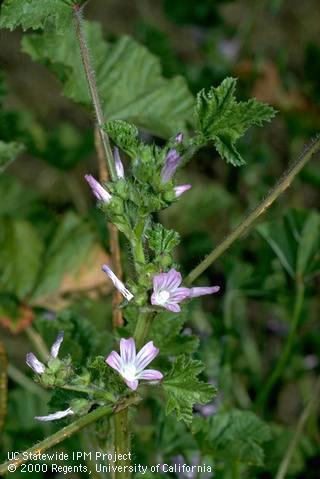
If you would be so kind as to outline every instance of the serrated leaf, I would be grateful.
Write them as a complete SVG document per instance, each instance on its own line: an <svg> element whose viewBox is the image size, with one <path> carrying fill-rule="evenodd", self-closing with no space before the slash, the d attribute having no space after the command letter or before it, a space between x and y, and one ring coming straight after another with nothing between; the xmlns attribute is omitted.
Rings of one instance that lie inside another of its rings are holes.
<svg viewBox="0 0 320 479"><path fill-rule="evenodd" d="M145 129L160 136L167 137L185 129L186 123L190 118L193 104L193 99L183 78L179 76L169 80L162 77L160 64L159 60L144 47L129 37L125 36L119 38L113 45L104 41L100 24L93 22L85 22L84 29L90 49L99 92L102 99L104 112L107 120L121 119L135 123L139 127ZM41 35L31 35L23 39L23 50L31 55L33 59L49 65L63 82L65 95L82 104L90 107L91 104L76 37L72 28L65 32L63 38L55 33L45 33Z"/></svg>
<svg viewBox="0 0 320 479"><path fill-rule="evenodd" d="M134 157L136 153L139 148L140 143L138 137L138 129L133 125L125 121L121 120L114 120L106 123L103 129L107 132L109 136L115 144L130 156Z"/></svg>
<svg viewBox="0 0 320 479"><path fill-rule="evenodd" d="M237 150L236 143L252 125L260 126L266 121L270 121L275 114L275 110L271 107L254 99L244 102L237 102L235 96L236 78L226 78L217 88L212 87L207 93L203 90L199 92L195 111L197 130L197 136L194 141L199 145L212 141L220 155L223 159L235 166L244 165L245 161Z"/></svg>
<svg viewBox="0 0 320 479"><path fill-rule="evenodd" d="M193 428L202 449L206 452L212 454L214 458L224 459L227 463L236 461L244 464L261 466L264 462L264 452L262 444L271 439L271 432L269 426L252 412L246 411L234 410L215 414L207 420L199 418L195 421Z"/></svg>
<svg viewBox="0 0 320 479"><path fill-rule="evenodd" d="M0 174L13 162L22 151L23 150L23 146L19 143L15 142L4 142L0 140Z"/></svg>
<svg viewBox="0 0 320 479"><path fill-rule="evenodd" d="M167 396L166 415L175 412L178 420L182 420L188 424L192 422L192 412L194 404L204 404L212 400L216 392L214 387L202 381L198 377L203 369L203 364L199 361L189 359L184 356L180 356L175 361L170 372L165 378L163 382L163 386Z"/></svg>
<svg viewBox="0 0 320 479"><path fill-rule="evenodd" d="M43 244L38 234L31 224L23 220L2 219L0 223L0 286L3 291L14 294L21 298L25 297L33 289L41 264L43 249Z"/></svg>
<svg viewBox="0 0 320 479"><path fill-rule="evenodd" d="M180 236L177 232L173 230L169 230L165 228L159 223L153 224L151 229L148 233L149 247L155 252L156 256L160 255L164 253L169 253L179 244L180 240Z"/></svg>
<svg viewBox="0 0 320 479"><path fill-rule="evenodd" d="M5 0L1 8L0 24L0 28L7 28L11 30L21 26L23 30L31 29L35 30L45 28L48 23L53 24L56 29L63 30L70 25L72 12L71 6L67 4L66 0Z"/></svg>
<svg viewBox="0 0 320 479"><path fill-rule="evenodd" d="M65 216L63 220L57 229L46 251L43 263L43 267L39 276L38 282L38 286L34 293L33 298L38 298L43 295L50 293L58 288L63 277L66 272L74 271L80 268L83 259L85 258L93 244L95 238L93 232L87 224L73 213L69 212Z"/></svg>

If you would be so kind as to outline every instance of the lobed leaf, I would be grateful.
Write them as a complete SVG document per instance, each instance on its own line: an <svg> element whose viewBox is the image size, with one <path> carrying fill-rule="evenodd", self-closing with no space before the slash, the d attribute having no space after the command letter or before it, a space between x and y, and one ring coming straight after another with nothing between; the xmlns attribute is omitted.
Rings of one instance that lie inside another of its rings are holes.
<svg viewBox="0 0 320 479"><path fill-rule="evenodd" d="M236 143L252 125L261 126L263 122L270 121L275 114L275 110L270 106L254 99L244 102L237 102L235 96L236 82L236 78L226 78L217 88L213 87L206 93L204 89L198 93L195 111L197 131L197 138L193 141L200 146L212 141L221 157L228 162L236 166L245 164L245 160L242 157L237 148Z"/></svg>
<svg viewBox="0 0 320 479"><path fill-rule="evenodd" d="M216 389L212 386L202 381L198 377L204 368L200 361L189 359L184 356L179 356L174 363L170 372L165 378L163 382L163 386L167 396L166 415L175 412L178 420L182 420L188 424L192 422L192 412L194 404L204 404L212 400L216 393Z"/></svg>
<svg viewBox="0 0 320 479"><path fill-rule="evenodd" d="M168 80L161 75L161 68L159 60L144 47L131 38L126 36L121 37L113 44L106 42L103 37L100 25L94 22L87 22L83 26L91 52L93 65L106 119L109 120L120 119L132 122L138 126L162 137L168 137L180 130L184 130L191 115L193 103L193 98L188 89L185 81L181 76ZM89 94L81 60L77 40L73 29L67 29L63 37L55 32L47 32L43 34L33 34L23 39L23 51L31 55L33 59L50 66L62 81L65 95L77 102L86 106L91 106Z"/></svg>

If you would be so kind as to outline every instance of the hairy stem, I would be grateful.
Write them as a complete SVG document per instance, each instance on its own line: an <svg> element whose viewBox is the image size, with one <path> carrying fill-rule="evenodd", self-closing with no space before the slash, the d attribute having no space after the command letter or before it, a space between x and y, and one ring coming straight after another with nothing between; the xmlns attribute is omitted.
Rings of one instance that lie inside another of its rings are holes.
<svg viewBox="0 0 320 479"><path fill-rule="evenodd" d="M8 397L7 378L7 367L8 369L7 356L4 346L0 341L0 432L3 427L5 419L7 412L7 401Z"/></svg>
<svg viewBox="0 0 320 479"><path fill-rule="evenodd" d="M82 15L83 7L74 4L73 9L73 15L76 33L79 44L82 61L88 85L97 120L99 133L104 149L110 175L112 180L116 180L116 175L113 156L108 135L103 131L102 127L105 121L99 96L93 68L82 22Z"/></svg>
<svg viewBox="0 0 320 479"><path fill-rule="evenodd" d="M129 412L128 408L126 408L114 415L115 437L115 452L117 456L116 464L118 467L115 476L118 479L127 479L131 476L130 472L126 470L125 466L129 466L130 464L129 454L130 450L130 440L129 421L128 416Z"/></svg>
<svg viewBox="0 0 320 479"><path fill-rule="evenodd" d="M23 452L16 458L0 465L0 475L8 472L8 465L14 465L17 467L23 463L28 461L28 455L33 454L41 454L52 447L60 443L87 426L95 422L105 416L109 416L114 413L118 413L129 406L140 402L141 398L137 395L132 395L120 401L114 406L103 406L98 408L84 416L78 419L69 425L63 428L47 438Z"/></svg>
<svg viewBox="0 0 320 479"><path fill-rule="evenodd" d="M304 299L304 286L302 282L298 282L296 286L296 293L293 314L290 331L283 349L278 360L274 369L257 399L256 404L256 408L263 410L264 407L274 386L282 375L286 365L294 343L296 339L299 321L301 315Z"/></svg>
<svg viewBox="0 0 320 479"><path fill-rule="evenodd" d="M112 224L108 222L108 227L110 242L110 248L113 271L119 279L122 279L121 252L120 253L119 234L117 228ZM99 179L102 183L108 181L109 177L105 161L103 148L98 128L95 128L95 145L97 153L99 168ZM123 325L124 323L121 309L118 307L123 299L122 295L116 288L113 293L112 312L112 323L114 329Z"/></svg>
<svg viewBox="0 0 320 479"><path fill-rule="evenodd" d="M138 319L134 333L134 337L137 349L140 349L144 344L148 335L148 333L152 323L155 316L155 313L149 313L141 312Z"/></svg>
<svg viewBox="0 0 320 479"><path fill-rule="evenodd" d="M258 205L216 248L195 268L190 272L186 280L187 284L191 284L196 279L233 244L233 242L250 229L255 221L268 209L279 196L282 193L291 185L292 181L314 154L318 153L320 149L320 137L317 138L307 146L305 150L294 164L284 173L282 177L271 191Z"/></svg>
<svg viewBox="0 0 320 479"><path fill-rule="evenodd" d="M276 475L275 479L284 479L286 475L294 453L304 429L306 423L310 415L314 409L319 403L320 399L320 380L319 378L314 389L312 392L312 397L306 406L301 415L299 419L293 436L285 455L282 460Z"/></svg>

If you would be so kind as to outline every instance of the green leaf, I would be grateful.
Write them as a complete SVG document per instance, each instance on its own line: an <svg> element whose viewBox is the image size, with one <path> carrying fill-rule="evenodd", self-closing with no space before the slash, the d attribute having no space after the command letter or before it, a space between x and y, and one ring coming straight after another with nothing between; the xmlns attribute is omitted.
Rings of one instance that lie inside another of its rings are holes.
<svg viewBox="0 0 320 479"><path fill-rule="evenodd" d="M109 120L120 119L130 121L138 126L160 136L168 137L186 128L186 123L190 118L194 100L187 87L185 80L179 76L169 80L162 77L160 61L146 49L131 38L126 36L121 37L113 44L106 42L103 38L101 26L94 22L84 22L84 29L90 49L98 87L102 100L105 117ZM63 83L65 95L86 106L90 106L91 102L80 56L78 43L73 29L68 29L62 37L55 33L33 34L23 39L23 51L30 54L33 59L50 66Z"/></svg>
<svg viewBox="0 0 320 479"><path fill-rule="evenodd" d="M41 264L43 249L43 244L38 234L31 224L23 220L2 219L0 222L0 288L5 292L15 294L20 298L24 298L33 289Z"/></svg>
<svg viewBox="0 0 320 479"><path fill-rule="evenodd" d="M303 275L305 272L309 263L313 256L315 256L317 251L317 245L319 248L320 222L320 216L317 212L313 211L308 217L305 223L302 231L297 253L297 261L296 270L299 275Z"/></svg>
<svg viewBox="0 0 320 479"><path fill-rule="evenodd" d="M63 30L70 25L72 12L71 5L68 5L66 0L5 0L1 8L0 28L9 28L11 31L21 25L23 30L32 29L36 30L39 29L46 28L48 24L53 24L56 29Z"/></svg>
<svg viewBox="0 0 320 479"><path fill-rule="evenodd" d="M22 151L23 150L23 146L19 143L15 142L9 142L7 143L0 140L0 173L2 173L17 157Z"/></svg>
<svg viewBox="0 0 320 479"><path fill-rule="evenodd" d="M246 411L242 411L234 409L228 412L221 412L214 415L207 420L198 417L193 424L193 428L197 438L203 450L213 455L213 457L225 460L227 462L232 462L236 461L244 464L261 466L264 462L264 451L261 445L271 439L271 434L269 426L252 412Z"/></svg>
<svg viewBox="0 0 320 479"><path fill-rule="evenodd" d="M180 241L180 237L178 233L173 230L169 230L165 228L159 223L154 223L151 229L148 233L149 247L155 252L156 256L160 255L164 253L171 253L174 248L178 245Z"/></svg>
<svg viewBox="0 0 320 479"><path fill-rule="evenodd" d="M216 393L216 389L212 386L202 381L198 377L203 369L203 364L199 361L189 359L184 356L179 356L173 365L172 369L163 381L163 386L167 396L166 415L175 412L178 420L182 420L188 424L192 422L192 412L194 404L204 404L212 400Z"/></svg>
<svg viewBox="0 0 320 479"><path fill-rule="evenodd" d="M65 216L53 236L48 248L45 253L42 270L39 276L38 286L34 294L34 298L46 294L48 294L56 290L59 286L64 274L68 272L75 271L80 267L94 241L95 237L93 232L87 224L73 213L69 212Z"/></svg>
<svg viewBox="0 0 320 479"><path fill-rule="evenodd" d="M108 134L114 143L126 153L130 156L135 157L140 145L138 137L139 133L137 128L133 125L125 121L121 120L114 120L106 123L103 128Z"/></svg>
<svg viewBox="0 0 320 479"><path fill-rule="evenodd" d="M275 114L275 110L271 107L254 99L244 102L237 102L235 96L236 78L226 78L217 88L212 87L207 93L204 89L198 93L195 111L197 130L196 144L202 145L212 141L220 155L223 159L235 166L244 165L245 161L237 150L236 143L252 125L260 126L266 121L270 121Z"/></svg>

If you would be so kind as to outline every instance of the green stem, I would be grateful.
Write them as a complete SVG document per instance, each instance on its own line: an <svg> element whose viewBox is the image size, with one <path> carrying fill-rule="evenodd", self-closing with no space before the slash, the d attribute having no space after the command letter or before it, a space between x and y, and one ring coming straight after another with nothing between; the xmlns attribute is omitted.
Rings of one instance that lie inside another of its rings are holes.
<svg viewBox="0 0 320 479"><path fill-rule="evenodd" d="M148 335L148 333L152 323L155 316L155 313L140 313L136 326L134 333L134 337L137 349L139 349L143 346Z"/></svg>
<svg viewBox="0 0 320 479"><path fill-rule="evenodd" d="M47 346L38 332L31 326L29 326L25 331L26 334L39 355L41 360L45 362L47 362L49 358L50 354L48 349Z"/></svg>
<svg viewBox="0 0 320 479"><path fill-rule="evenodd" d="M274 369L265 386L258 397L256 403L256 408L263 410L264 407L274 386L282 375L286 365L294 343L296 339L299 321L301 315L304 299L304 286L302 282L298 282L296 286L296 292L294 308L290 331L286 341L285 345Z"/></svg>
<svg viewBox="0 0 320 479"><path fill-rule="evenodd" d="M312 157L312 156L320 151L320 137L317 138L307 146L305 150L294 164L284 173L282 177L271 191L258 205L216 248L195 268L190 272L186 280L187 284L190 284L199 276L231 246L235 240L236 240L250 229L255 221L268 209L279 196L282 193L290 186L295 177Z"/></svg>
<svg viewBox="0 0 320 479"><path fill-rule="evenodd" d="M319 402L320 396L320 380L319 378L313 391L313 395L301 415L298 422L296 429L286 453L281 462L275 479L284 479L287 473L287 471L292 459L292 457L302 434L306 423L310 415L316 406Z"/></svg>
<svg viewBox="0 0 320 479"><path fill-rule="evenodd" d="M94 70L92 64L84 30L83 27L82 17L83 7L74 4L73 9L73 15L76 33L79 44L82 61L89 89L97 120L99 133L104 150L111 179L114 180L118 178L115 171L114 160L108 135L102 128L105 121L96 83Z"/></svg>
<svg viewBox="0 0 320 479"><path fill-rule="evenodd" d="M0 465L0 475L8 472L8 466L13 465L17 467L23 463L28 461L28 456L31 454L41 454L52 447L60 443L87 426L95 422L105 416L118 413L124 409L128 408L131 405L137 404L142 399L137 395L132 395L123 399L113 406L103 406L98 408L84 416L78 419L69 425L63 428L47 438L23 452L16 458Z"/></svg>
<svg viewBox="0 0 320 479"><path fill-rule="evenodd" d="M129 421L128 416L129 412L128 408L127 408L114 415L115 437L114 446L115 444L115 452L117 457L116 464L118 466L115 475L116 479L127 479L131 477L130 472L123 466L129 466L131 462L130 459L130 440Z"/></svg>
<svg viewBox="0 0 320 479"><path fill-rule="evenodd" d="M101 399L102 395L104 399L108 401L115 402L115 396L107 391L102 389L95 388L89 387L88 388L74 385L65 385L61 386L57 386L62 389L80 392L93 396L98 395Z"/></svg>
<svg viewBox="0 0 320 479"><path fill-rule="evenodd" d="M7 412L8 390L8 364L6 351L4 346L0 341L0 432L4 425Z"/></svg>

